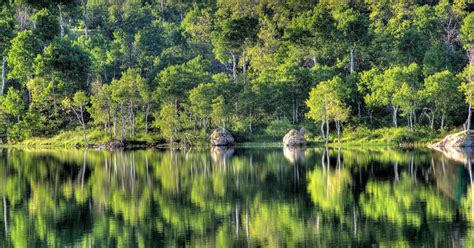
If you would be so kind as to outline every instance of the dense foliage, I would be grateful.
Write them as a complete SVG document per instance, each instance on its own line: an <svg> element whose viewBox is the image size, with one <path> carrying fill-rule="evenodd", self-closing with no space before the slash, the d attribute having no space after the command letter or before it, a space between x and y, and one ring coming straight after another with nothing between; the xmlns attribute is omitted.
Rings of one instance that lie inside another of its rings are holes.
<svg viewBox="0 0 474 248"><path fill-rule="evenodd" d="M0 2L0 54L2 58L2 82L0 102L0 134L4 141L17 142L36 136L54 136L65 130L82 129L85 143L87 130L93 130L107 139L137 140L151 137L172 142L194 143L207 136L214 127L226 127L241 140L260 135L279 136L289 128L305 126L312 134L320 134L327 142L331 130L340 134L345 129L364 126L370 129L405 126L413 131L423 127L435 130L461 126L470 115L474 53L474 4L467 0L328 1L279 1L273 0L255 1L233 0L200 1L158 0L44 0L40 1L12 0Z"/></svg>

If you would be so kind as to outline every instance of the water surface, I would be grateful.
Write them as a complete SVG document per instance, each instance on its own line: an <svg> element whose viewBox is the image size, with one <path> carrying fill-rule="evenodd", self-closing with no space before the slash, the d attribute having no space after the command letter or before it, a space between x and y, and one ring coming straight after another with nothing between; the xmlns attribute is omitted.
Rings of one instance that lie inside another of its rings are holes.
<svg viewBox="0 0 474 248"><path fill-rule="evenodd" d="M62 247L67 246L100 247L108 246L131 247L194 246L205 247L271 247L304 246L313 247L422 246L445 247L472 246L474 238L474 202L469 152L460 152L421 150L400 150L384 148L358 149L335 149L313 148L302 150L283 150L279 148L251 148L177 151L151 150L112 152L89 150L22 150L8 149L0 150L0 247Z"/></svg>

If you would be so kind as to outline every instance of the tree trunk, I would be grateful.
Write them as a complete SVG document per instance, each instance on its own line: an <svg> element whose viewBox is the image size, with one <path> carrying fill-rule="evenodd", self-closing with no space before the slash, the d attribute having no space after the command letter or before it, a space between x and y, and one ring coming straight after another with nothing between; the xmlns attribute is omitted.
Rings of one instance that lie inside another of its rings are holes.
<svg viewBox="0 0 474 248"><path fill-rule="evenodd" d="M292 122L295 123L297 122L296 115L296 101L293 96L292 106L293 104L292 108L293 112L292 110Z"/></svg>
<svg viewBox="0 0 474 248"><path fill-rule="evenodd" d="M150 105L151 104L147 103L145 111L145 134L148 134L148 118L150 109Z"/></svg>
<svg viewBox="0 0 474 248"><path fill-rule="evenodd" d="M398 107L392 106L392 120L394 127L398 127L397 118Z"/></svg>
<svg viewBox="0 0 474 248"><path fill-rule="evenodd" d="M64 21L63 16L62 9L61 5L58 5L59 14L60 18L60 37L63 38L64 36Z"/></svg>
<svg viewBox="0 0 474 248"><path fill-rule="evenodd" d="M328 143L329 139L329 121L326 117L326 145Z"/></svg>
<svg viewBox="0 0 474 248"><path fill-rule="evenodd" d="M121 103L120 110L121 126L121 141L125 141L124 140L125 124L124 123L125 119L124 121L123 110L123 103Z"/></svg>
<svg viewBox="0 0 474 248"><path fill-rule="evenodd" d="M85 123L82 124L83 132L83 136L85 145L88 146L87 135L86 127Z"/></svg>
<svg viewBox="0 0 474 248"><path fill-rule="evenodd" d="M338 143L340 143L341 139L341 125L339 121L335 121L337 132L338 139Z"/></svg>
<svg viewBox="0 0 474 248"><path fill-rule="evenodd" d="M246 48L243 48L242 61L242 65L243 79L243 83L247 82L246 81Z"/></svg>
<svg viewBox="0 0 474 248"><path fill-rule="evenodd" d="M361 116L361 102L359 101L357 101L358 115L359 119Z"/></svg>
<svg viewBox="0 0 474 248"><path fill-rule="evenodd" d="M234 82L237 83L237 73L236 71L237 67L236 69L237 63L237 59L234 53L231 53L232 59L232 69Z"/></svg>
<svg viewBox="0 0 474 248"><path fill-rule="evenodd" d="M323 120L321 123L321 128L320 126L321 131L321 135L324 141L325 140L326 140L325 132L324 129L325 123Z"/></svg>
<svg viewBox="0 0 474 248"><path fill-rule="evenodd" d="M412 120L412 124L415 125L416 125L417 121L417 119L416 110L412 110L412 118L413 116Z"/></svg>
<svg viewBox="0 0 474 248"><path fill-rule="evenodd" d="M117 135L117 113L116 109L114 109L113 118L113 135L115 139Z"/></svg>
<svg viewBox="0 0 474 248"><path fill-rule="evenodd" d="M443 112L442 115L441 119L441 123L440 128L441 130L444 129L445 121L445 112Z"/></svg>
<svg viewBox="0 0 474 248"><path fill-rule="evenodd" d="M325 94L324 98L325 104L324 108L325 106L325 112L326 118L325 116L326 128L326 144L328 143L329 137L329 119L328 117L329 113L329 109L327 101L327 97Z"/></svg>
<svg viewBox="0 0 474 248"><path fill-rule="evenodd" d="M354 67L354 47L352 47L350 51L350 72L351 74L354 73L355 70L354 69L355 65Z"/></svg>
<svg viewBox="0 0 474 248"><path fill-rule="evenodd" d="M82 0L83 6L83 19L85 30L85 39L87 40L89 36L88 33L89 29L88 31L87 15L87 4L88 0Z"/></svg>
<svg viewBox="0 0 474 248"><path fill-rule="evenodd" d="M5 93L6 81L6 64L7 60L6 56L3 56L2 63L2 85L0 93L0 95L3 95Z"/></svg>
<svg viewBox="0 0 474 248"><path fill-rule="evenodd" d="M469 57L469 65L468 76L469 86L472 82L472 68L474 61L474 46L471 46L471 48L468 55ZM469 105L467 122L466 126L466 130L469 132L471 124L472 108L472 102L471 104L472 99L472 95L469 95Z"/></svg>
<svg viewBox="0 0 474 248"><path fill-rule="evenodd" d="M164 7L164 1L166 0L160 0L161 9L163 21L165 20Z"/></svg>
<svg viewBox="0 0 474 248"><path fill-rule="evenodd" d="M413 131L412 118L412 114L410 111L407 116L407 119L408 125L411 131Z"/></svg>
<svg viewBox="0 0 474 248"><path fill-rule="evenodd" d="M468 111L468 115L467 119L466 130L468 131L470 130L471 122L472 109L470 108L472 108L472 104L470 103L469 102Z"/></svg>
<svg viewBox="0 0 474 248"><path fill-rule="evenodd" d="M432 131L434 128L435 113L436 113L433 109L432 112L430 123L430 127Z"/></svg>

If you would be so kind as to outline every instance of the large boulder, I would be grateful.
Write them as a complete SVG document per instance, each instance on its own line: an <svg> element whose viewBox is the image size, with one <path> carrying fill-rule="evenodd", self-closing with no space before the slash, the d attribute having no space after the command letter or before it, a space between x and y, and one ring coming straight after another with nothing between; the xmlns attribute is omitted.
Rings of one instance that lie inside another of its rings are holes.
<svg viewBox="0 0 474 248"><path fill-rule="evenodd" d="M230 132L223 128L216 128L212 133L210 137L210 141L213 147L214 146L232 146L234 143L234 139Z"/></svg>
<svg viewBox="0 0 474 248"><path fill-rule="evenodd" d="M283 141L284 146L289 147L294 147L305 146L307 143L302 133L294 129L292 129L284 136Z"/></svg>
<svg viewBox="0 0 474 248"><path fill-rule="evenodd" d="M431 145L431 147L474 147L474 134L466 131L464 131L457 133L449 135L448 135L442 140L441 141Z"/></svg>

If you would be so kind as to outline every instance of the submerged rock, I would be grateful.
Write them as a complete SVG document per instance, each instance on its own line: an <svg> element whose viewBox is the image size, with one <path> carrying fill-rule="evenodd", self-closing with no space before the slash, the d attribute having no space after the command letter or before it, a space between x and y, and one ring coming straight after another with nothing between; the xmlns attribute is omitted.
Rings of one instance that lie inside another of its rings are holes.
<svg viewBox="0 0 474 248"><path fill-rule="evenodd" d="M284 136L283 141L284 146L289 147L305 146L307 143L302 133L294 129L292 129Z"/></svg>
<svg viewBox="0 0 474 248"><path fill-rule="evenodd" d="M213 147L214 146L232 146L234 143L234 139L230 132L223 128L216 128L212 133L210 137L210 141Z"/></svg>
<svg viewBox="0 0 474 248"><path fill-rule="evenodd" d="M474 134L467 131L463 131L458 133L448 135L442 140L441 141L434 144L433 144L429 146L433 148L436 147L474 147Z"/></svg>

